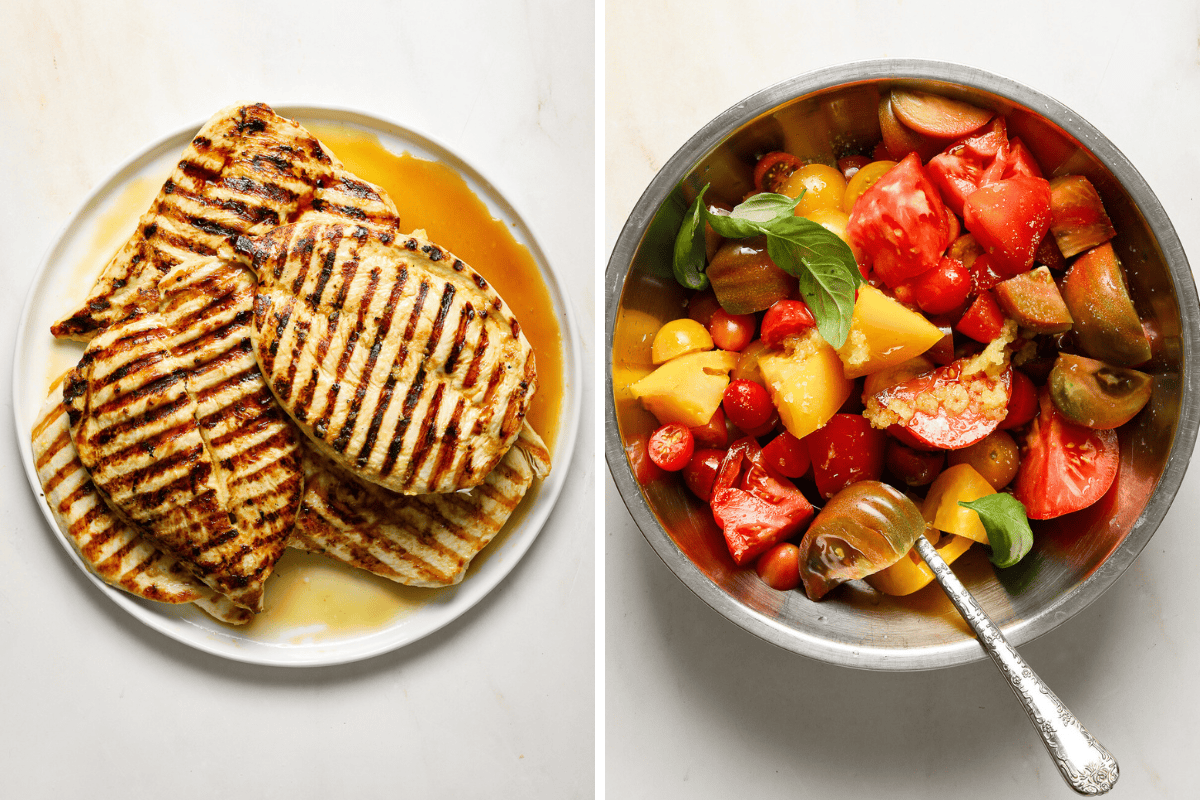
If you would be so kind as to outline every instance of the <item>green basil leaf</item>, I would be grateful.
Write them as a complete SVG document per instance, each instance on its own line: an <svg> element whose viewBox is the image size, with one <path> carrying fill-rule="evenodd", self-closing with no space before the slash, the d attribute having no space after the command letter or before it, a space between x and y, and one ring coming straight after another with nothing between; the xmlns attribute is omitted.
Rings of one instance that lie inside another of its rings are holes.
<svg viewBox="0 0 1200 800"><path fill-rule="evenodd" d="M735 239L747 238L764 234L766 223L747 218L721 214L714 214L704 209L705 219L716 233L726 238Z"/></svg>
<svg viewBox="0 0 1200 800"><path fill-rule="evenodd" d="M848 338L857 289L863 280L852 252L842 240L819 224L801 217L774 220L767 232L768 253L777 266L798 279L800 291L813 314L822 337L835 348L841 347Z"/></svg>
<svg viewBox="0 0 1200 800"><path fill-rule="evenodd" d="M764 192L753 196L737 206L732 210L729 216L735 218L760 223L767 224L781 217L794 216L795 209L803 196L803 192L795 198L780 194Z"/></svg>
<svg viewBox="0 0 1200 800"><path fill-rule="evenodd" d="M709 280L704 272L706 265L706 254L704 238L704 220L707 213L703 197L709 186L705 185L685 215L675 240L673 256L673 270L676 280L685 287L694 290L703 290L709 286Z"/></svg>
<svg viewBox="0 0 1200 800"><path fill-rule="evenodd" d="M991 562L1000 568L1011 567L1020 561L1032 548L1033 536L1023 504L1010 494L999 492L973 501L959 501L959 505L975 511L978 515L986 531L992 549Z"/></svg>

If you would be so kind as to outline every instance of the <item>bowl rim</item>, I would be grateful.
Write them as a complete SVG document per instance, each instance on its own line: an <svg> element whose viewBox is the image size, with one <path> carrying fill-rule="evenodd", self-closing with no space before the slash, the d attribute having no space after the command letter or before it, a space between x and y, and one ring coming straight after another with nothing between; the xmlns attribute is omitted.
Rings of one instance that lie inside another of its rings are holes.
<svg viewBox="0 0 1200 800"><path fill-rule="evenodd" d="M613 388L613 338L617 309L629 268L649 224L666 198L692 168L742 126L786 102L842 85L887 79L939 81L979 89L1029 109L1062 128L1101 161L1129 193L1163 252L1180 308L1182 359L1180 416L1163 474L1149 502L1119 546L1082 582L1036 614L1003 627L1004 634L1015 647L1050 632L1096 600L1132 564L1161 523L1181 485L1195 445L1200 419L1200 408L1194 400L1200 376L1193 354L1200 351L1200 300L1181 241L1156 195L1130 161L1105 135L1064 104L1019 82L972 66L943 61L897 58L850 62L803 73L764 88L726 109L689 138L656 174L631 211L612 250L605 272L605 343L606 375L605 455L609 471L628 510L642 534L668 568L701 600L739 627L786 650L828 663L868 670L907 671L938 669L982 660L987 654L973 636L935 647L896 649L849 646L789 628L740 604L717 585L676 546L657 519L629 469L618 430Z"/></svg>

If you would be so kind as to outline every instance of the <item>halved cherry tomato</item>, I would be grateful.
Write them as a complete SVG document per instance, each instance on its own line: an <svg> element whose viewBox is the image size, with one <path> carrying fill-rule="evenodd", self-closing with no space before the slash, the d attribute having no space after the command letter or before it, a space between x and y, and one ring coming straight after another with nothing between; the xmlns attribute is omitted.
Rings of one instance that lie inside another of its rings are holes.
<svg viewBox="0 0 1200 800"><path fill-rule="evenodd" d="M729 351L741 351L751 342L754 336L757 321L753 315L732 315L719 307L713 315L709 324L709 332L718 349Z"/></svg>
<svg viewBox="0 0 1200 800"><path fill-rule="evenodd" d="M694 453L694 439L690 429L680 423L670 423L659 428L650 436L648 443L649 458L657 467L670 472L679 471L685 467Z"/></svg>
<svg viewBox="0 0 1200 800"><path fill-rule="evenodd" d="M730 552L736 564L743 567L764 551L797 532L812 518L814 511L810 502L786 479L765 462L760 446L750 437L734 443L723 459L713 486L711 505L715 521L721 528Z"/></svg>
<svg viewBox="0 0 1200 800"><path fill-rule="evenodd" d="M719 468L725 454L725 450L709 448L696 449L682 473L685 483L692 492L703 501L710 502L713 488Z"/></svg>
<svg viewBox="0 0 1200 800"><path fill-rule="evenodd" d="M981 343L988 343L1001 334L1005 318L991 291L985 289L979 292L975 299L959 321L954 327L958 331Z"/></svg>
<svg viewBox="0 0 1200 800"><path fill-rule="evenodd" d="M726 448L729 443L729 432L725 415L719 405L710 419L705 425L690 428L697 447L710 448Z"/></svg>
<svg viewBox="0 0 1200 800"><path fill-rule="evenodd" d="M861 414L835 414L826 425L804 438L804 443L810 457L817 488L823 498L828 499L847 486L860 480L877 480L882 476L887 437L884 431L876 429Z"/></svg>
<svg viewBox="0 0 1200 800"><path fill-rule="evenodd" d="M951 239L944 206L936 189L928 180L917 156L911 153L885 174L855 202L847 230L852 243L871 265L876 274L889 286L894 286L936 266Z"/></svg>
<svg viewBox="0 0 1200 800"><path fill-rule="evenodd" d="M756 573L770 587L779 591L790 591L800 586L799 551L798 545L791 543L781 543L773 547L758 558L755 565Z"/></svg>
<svg viewBox="0 0 1200 800"><path fill-rule="evenodd" d="M763 456L767 463L787 478L795 479L804 476L808 471L811 463L809 455L803 441L784 431L763 447Z"/></svg>
<svg viewBox="0 0 1200 800"><path fill-rule="evenodd" d="M1016 176L981 187L966 198L963 214L966 227L995 260L995 266L1003 277L1011 277L1030 270L1038 247L1049 228L1051 220L1049 183L1045 179L1021 175Z"/></svg>
<svg viewBox="0 0 1200 800"><path fill-rule="evenodd" d="M868 400L868 410L901 407L911 411L911 416L896 423L892 428L905 431L926 448L955 449L966 447L982 439L994 430L1004 417L1011 391L1011 368L1007 368L995 378L989 378L986 373L961 374L968 359L960 360L886 389ZM814 469L818 460L814 455Z"/></svg>
<svg viewBox="0 0 1200 800"><path fill-rule="evenodd" d="M921 310L930 314L943 314L958 308L965 303L973 287L972 275L962 263L950 257L943 257L935 268L927 271L913 278L913 296Z"/></svg>
<svg viewBox="0 0 1200 800"><path fill-rule="evenodd" d="M625 444L625 452L635 479L641 486L645 486L665 475L664 471L651 460L648 449L648 436L640 434L631 437Z"/></svg>
<svg viewBox="0 0 1200 800"><path fill-rule="evenodd" d="M1030 427L1013 491L1014 496L1025 505L1027 514L1032 519L1051 519L1086 508L1101 498L1113 483L1118 469L1119 449L1116 433L1112 430L1093 430L1069 422L1055 409L1047 391L1043 391L1039 399L1040 413Z"/></svg>
<svg viewBox="0 0 1200 800"><path fill-rule="evenodd" d="M1038 403L1037 390L1031 379L1019 370L1013 370L1012 387L1007 414L998 427L1005 430L1016 428L1025 425L1038 413Z"/></svg>
<svg viewBox="0 0 1200 800"><path fill-rule="evenodd" d="M801 334L815 326L816 322L806 303L799 300L779 300L765 312L761 326L761 339L769 348L779 348L786 337Z"/></svg>
<svg viewBox="0 0 1200 800"><path fill-rule="evenodd" d="M765 155L757 162L754 172L754 185L758 192L777 192L790 175L801 168L804 164L796 157L786 152L776 151Z"/></svg>
<svg viewBox="0 0 1200 800"><path fill-rule="evenodd" d="M749 432L762 426L769 420L775 409L766 388L750 380L734 380L726 387L722 401L722 407L726 415L733 424L744 431Z"/></svg>

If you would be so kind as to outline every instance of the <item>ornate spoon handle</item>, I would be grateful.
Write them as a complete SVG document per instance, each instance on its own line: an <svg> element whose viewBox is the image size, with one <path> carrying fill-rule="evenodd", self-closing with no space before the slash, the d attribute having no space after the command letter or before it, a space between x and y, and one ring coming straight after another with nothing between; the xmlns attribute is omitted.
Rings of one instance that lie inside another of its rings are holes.
<svg viewBox="0 0 1200 800"><path fill-rule="evenodd" d="M1021 703L1064 779L1077 792L1088 795L1104 794L1112 788L1119 776L1117 761L1079 722L1021 657L925 537L918 536L915 546L955 606L974 631L985 650L1008 681L1015 695Z"/></svg>

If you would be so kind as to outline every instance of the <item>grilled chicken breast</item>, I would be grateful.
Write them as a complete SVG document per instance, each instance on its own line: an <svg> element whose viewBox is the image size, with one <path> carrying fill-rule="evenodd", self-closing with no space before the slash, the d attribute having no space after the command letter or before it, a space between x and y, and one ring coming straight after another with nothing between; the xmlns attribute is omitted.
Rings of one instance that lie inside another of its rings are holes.
<svg viewBox="0 0 1200 800"><path fill-rule="evenodd" d="M462 492L416 496L396 493L358 479L307 447L305 459L306 485L303 504L288 546L324 554L336 560L404 584L425 587L447 586L460 582L472 558L495 537L520 502L535 477L543 477L550 469L549 453L533 429L526 422L513 446L480 485Z"/></svg>
<svg viewBox="0 0 1200 800"><path fill-rule="evenodd" d="M259 275L254 318L254 345L261 369L277 399L321 453L358 476L404 494L450 492L478 485L501 459L519 434L537 382L533 352L511 311L486 280L452 254L416 234L397 238L391 232L314 214L299 223L278 228L259 238L238 237L233 250Z"/></svg>
<svg viewBox="0 0 1200 800"><path fill-rule="evenodd" d="M198 580L173 556L169 555L111 509L101 497L79 458L70 437L66 407L62 401L61 385L56 382L42 408L32 434L32 450L36 468L45 499L59 528L92 571L108 584L145 599L174 604L193 603L217 619L230 624L244 624L253 617L249 611L239 607Z"/></svg>
<svg viewBox="0 0 1200 800"><path fill-rule="evenodd" d="M196 135L131 237L107 265L82 304L52 326L55 337L88 340L104 328L138 310L154 309L159 299L158 282L176 263L212 254L233 235L256 235L298 219L302 213L326 210L365 223L395 227L395 208L380 190L354 177L307 131L294 121L278 116L265 104L230 106L217 113Z"/></svg>
<svg viewBox="0 0 1200 800"><path fill-rule="evenodd" d="M263 584L283 550L300 504L302 484L298 434L275 403L257 367L250 341L254 284L253 275L237 265L213 257L184 262L162 280L160 309L139 313L109 327L90 342L78 366L68 373L63 395L69 411L71 435L80 458L96 484L116 508L146 530L160 546L183 561L203 582L244 608L261 611Z"/></svg>

